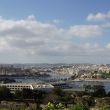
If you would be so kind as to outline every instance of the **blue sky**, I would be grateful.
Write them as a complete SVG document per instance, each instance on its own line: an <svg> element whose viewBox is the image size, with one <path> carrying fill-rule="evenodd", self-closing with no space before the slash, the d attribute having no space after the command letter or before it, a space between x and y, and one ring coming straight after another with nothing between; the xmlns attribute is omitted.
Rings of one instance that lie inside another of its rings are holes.
<svg viewBox="0 0 110 110"><path fill-rule="evenodd" d="M0 57L1 63L110 63L110 57L109 59L110 51L110 0L100 0L102 1L96 0L0 0L0 17L1 15L0 22Z"/></svg>
<svg viewBox="0 0 110 110"><path fill-rule="evenodd" d="M39 20L46 21L56 19L60 19L65 21L64 25L65 24L69 25L74 24L87 23L85 22L85 18L89 13L106 12L109 10L110 4L109 6L110 2L109 0L101 0L103 1L95 0L61 0L27 0L1 0L0 3L0 10L1 16L8 18L16 18L16 19L25 17L29 15L34 14Z"/></svg>

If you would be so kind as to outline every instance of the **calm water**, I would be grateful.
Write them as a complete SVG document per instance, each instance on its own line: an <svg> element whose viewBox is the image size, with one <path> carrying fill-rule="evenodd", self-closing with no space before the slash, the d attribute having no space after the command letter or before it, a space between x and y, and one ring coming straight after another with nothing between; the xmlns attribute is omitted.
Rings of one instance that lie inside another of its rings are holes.
<svg viewBox="0 0 110 110"><path fill-rule="evenodd" d="M47 83L51 82L55 82L68 79L68 77L66 76L61 76L55 75L51 77L38 77L40 78L36 77L31 76L33 77L0 77L1 78L5 78L14 79L18 82L28 83L32 83L45 82L49 82ZM110 80L106 81L102 81L104 80L100 81L73 81L71 84L72 86L78 88L78 87L81 88L85 85L103 85L105 88L106 92L109 92L110 90Z"/></svg>
<svg viewBox="0 0 110 110"><path fill-rule="evenodd" d="M28 76L23 77L25 76L20 77L16 77L8 76L10 77L6 76L4 77L5 76L1 77L0 78L7 78L16 80L18 82L29 83L42 82L51 82L52 80L52 82L56 81L65 80L69 78L66 76L64 76L53 74L49 77L43 77L31 76L28 77Z"/></svg>
<svg viewBox="0 0 110 110"><path fill-rule="evenodd" d="M75 87L78 88L76 87L83 88L84 85L101 85L105 87L106 92L109 92L110 90L110 80L106 81L102 81L104 80L100 81L75 81L72 83L70 83L74 86L72 87Z"/></svg>

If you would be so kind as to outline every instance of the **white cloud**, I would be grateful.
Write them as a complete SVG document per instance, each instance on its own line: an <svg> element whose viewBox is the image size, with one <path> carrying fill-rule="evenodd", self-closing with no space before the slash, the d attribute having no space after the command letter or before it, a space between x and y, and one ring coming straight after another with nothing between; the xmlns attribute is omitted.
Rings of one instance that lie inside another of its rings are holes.
<svg viewBox="0 0 110 110"><path fill-rule="evenodd" d="M109 42L106 46L107 49L110 49L110 44Z"/></svg>
<svg viewBox="0 0 110 110"><path fill-rule="evenodd" d="M26 18L29 20L36 20L35 16L33 15L31 15Z"/></svg>
<svg viewBox="0 0 110 110"><path fill-rule="evenodd" d="M54 18L53 23L58 24L62 21L59 21L61 20L55 19Z"/></svg>
<svg viewBox="0 0 110 110"><path fill-rule="evenodd" d="M74 25L69 28L65 29L60 27L53 23L44 23L37 20L36 19L33 15L29 16L25 19L17 20L0 18L0 60L6 60L11 62L11 60L16 61L35 62L40 58L41 61L43 56L44 59L45 56L47 60L53 56L54 56L53 59L55 61L60 61L61 58L70 56L71 57L87 57L100 55L105 52L107 48L103 48L98 45L97 43L91 44L89 42L81 44L75 43L74 39L77 37L80 37L80 39L92 37L94 38L102 35L103 33L104 28L98 25ZM58 60L54 58L56 57L60 57Z"/></svg>
<svg viewBox="0 0 110 110"><path fill-rule="evenodd" d="M95 14L90 14L87 16L87 20L90 21L103 21L109 19L110 19L110 11L106 12L108 13L103 13L99 12Z"/></svg>
<svg viewBox="0 0 110 110"><path fill-rule="evenodd" d="M3 53L7 51L7 52L11 51L13 55L13 51L17 51L20 52L21 56L23 54L28 55L33 54L37 55L41 54L40 55L44 53L48 53L48 50L51 54L53 52L53 48L55 50L60 42L65 42L66 37L64 33L65 33L64 29L60 28L58 28L55 24L49 23L43 23L39 21L36 20L34 16L28 16L27 19L15 20L11 20L3 19L1 16L0 23L0 52ZM56 50L54 53L57 52ZM17 52L16 54L18 54Z"/></svg>
<svg viewBox="0 0 110 110"><path fill-rule="evenodd" d="M103 30L100 26L96 25L76 25L71 27L70 26L69 34L73 36L84 37L84 38L88 37L92 37L101 36L103 34Z"/></svg>

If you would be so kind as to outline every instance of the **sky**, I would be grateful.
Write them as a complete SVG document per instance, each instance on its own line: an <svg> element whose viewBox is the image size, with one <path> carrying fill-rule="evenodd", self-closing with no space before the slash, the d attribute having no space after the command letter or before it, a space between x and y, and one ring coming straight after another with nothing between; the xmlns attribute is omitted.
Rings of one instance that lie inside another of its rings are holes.
<svg viewBox="0 0 110 110"><path fill-rule="evenodd" d="M94 64L110 63L110 0L1 0L0 3L0 63L96 63Z"/></svg>

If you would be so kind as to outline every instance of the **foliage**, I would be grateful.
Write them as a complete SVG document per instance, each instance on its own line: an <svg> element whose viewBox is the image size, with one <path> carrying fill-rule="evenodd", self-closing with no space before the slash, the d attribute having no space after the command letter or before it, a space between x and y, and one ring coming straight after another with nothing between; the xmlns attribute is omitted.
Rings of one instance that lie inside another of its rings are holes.
<svg viewBox="0 0 110 110"><path fill-rule="evenodd" d="M60 103L58 104L54 104L49 102L43 110L67 110L64 106L64 105Z"/></svg>
<svg viewBox="0 0 110 110"><path fill-rule="evenodd" d="M94 85L92 89L93 89L93 96L96 97L102 97L106 96L106 92L105 91L104 86L100 85Z"/></svg>
<svg viewBox="0 0 110 110"><path fill-rule="evenodd" d="M49 93L50 94L46 94L43 100L43 103L46 104L49 102L55 103L59 102L59 96L55 94Z"/></svg>
<svg viewBox="0 0 110 110"><path fill-rule="evenodd" d="M45 94L41 91L35 90L33 90L33 97L36 104L37 110L38 110L42 109L40 107L41 102L42 104L43 98L43 94Z"/></svg>
<svg viewBox="0 0 110 110"><path fill-rule="evenodd" d="M107 79L105 78L110 78L110 71L109 73L100 71L99 74L100 74L102 78Z"/></svg>
<svg viewBox="0 0 110 110"><path fill-rule="evenodd" d="M18 90L16 90L14 94L15 99L22 99L22 92Z"/></svg>
<svg viewBox="0 0 110 110"><path fill-rule="evenodd" d="M89 92L90 93L92 88L91 85L84 85L85 91L85 92Z"/></svg>
<svg viewBox="0 0 110 110"><path fill-rule="evenodd" d="M110 97L110 90L107 94L108 97Z"/></svg>
<svg viewBox="0 0 110 110"><path fill-rule="evenodd" d="M42 110L41 107L40 109L42 103L43 105L47 104L45 108L43 110L88 110L89 107L94 105L94 97L102 97L106 95L104 87L100 85L91 86L87 85L89 86L84 86L86 87L86 91L82 92L70 92L64 91L60 89L57 89L59 88L53 90L53 92L49 93L47 93L37 90L24 89L20 91L17 91L13 94L11 94L9 89L5 87L0 87L0 100L9 100L13 98L14 100L21 101L26 103L27 101L27 103L31 101L33 101L37 110ZM69 104L72 104L73 106L69 108L68 109ZM106 109L104 110L108 110L108 106L106 107L105 107ZM108 97L109 95L110 93L108 93ZM92 95L92 96L89 95L93 94ZM101 103L100 105L102 105Z"/></svg>
<svg viewBox="0 0 110 110"><path fill-rule="evenodd" d="M8 100L12 99L12 94L11 94L9 89L3 86L1 87L0 88L0 100Z"/></svg>
<svg viewBox="0 0 110 110"><path fill-rule="evenodd" d="M73 105L73 106L69 108L65 108L63 104L59 103L60 104L54 104L49 102L43 110L88 110L84 105L80 104Z"/></svg>
<svg viewBox="0 0 110 110"><path fill-rule="evenodd" d="M88 110L88 108L87 108L82 104L77 104L75 105L68 110Z"/></svg>
<svg viewBox="0 0 110 110"><path fill-rule="evenodd" d="M107 105L103 107L104 109L105 110L110 110L110 105Z"/></svg>
<svg viewBox="0 0 110 110"><path fill-rule="evenodd" d="M53 88L53 93L59 96L60 96L64 95L64 91L62 89L56 88L54 90Z"/></svg>
<svg viewBox="0 0 110 110"><path fill-rule="evenodd" d="M21 92L22 98L25 99L32 99L32 95L33 93L31 89L28 89L24 88Z"/></svg>

